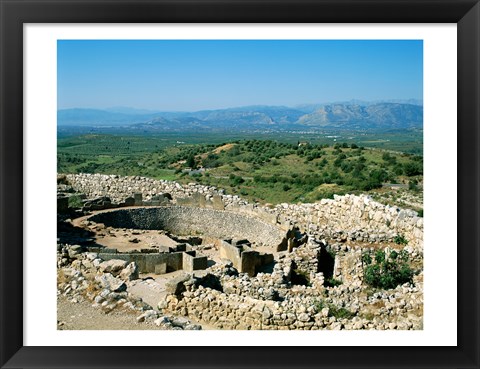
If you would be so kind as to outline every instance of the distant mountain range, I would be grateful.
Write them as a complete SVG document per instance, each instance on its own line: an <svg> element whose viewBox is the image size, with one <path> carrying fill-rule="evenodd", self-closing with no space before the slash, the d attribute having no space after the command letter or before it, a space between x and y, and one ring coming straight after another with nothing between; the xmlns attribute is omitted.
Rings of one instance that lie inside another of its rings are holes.
<svg viewBox="0 0 480 369"><path fill-rule="evenodd" d="M57 115L57 122L58 126L124 127L132 130L155 131L180 131L195 130L206 131L267 129L272 130L309 130L317 128L352 129L372 129L383 130L422 127L423 123L423 106L419 104L392 102L371 103L354 101L339 103L311 105L303 105L291 108L283 106L253 106L192 112L156 112L126 108L115 108L104 110L78 108L58 110Z"/></svg>

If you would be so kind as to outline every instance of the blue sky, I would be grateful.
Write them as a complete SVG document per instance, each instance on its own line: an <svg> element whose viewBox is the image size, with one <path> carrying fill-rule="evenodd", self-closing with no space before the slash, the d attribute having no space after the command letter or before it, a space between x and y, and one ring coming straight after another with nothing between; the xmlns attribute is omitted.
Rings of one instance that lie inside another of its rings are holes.
<svg viewBox="0 0 480 369"><path fill-rule="evenodd" d="M252 105L282 105L293 106L299 104L341 101L353 99L368 100L423 98L423 42L419 40L366 41L304 40L285 41L281 40L200 40L144 40L59 40L57 45L58 109L77 107L88 108L103 108L123 106L161 111L188 111Z"/></svg>

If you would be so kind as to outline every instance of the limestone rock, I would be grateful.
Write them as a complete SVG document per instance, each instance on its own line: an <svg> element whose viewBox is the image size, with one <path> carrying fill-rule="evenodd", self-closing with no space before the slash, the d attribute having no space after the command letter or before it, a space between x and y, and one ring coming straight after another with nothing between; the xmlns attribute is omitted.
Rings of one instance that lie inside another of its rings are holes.
<svg viewBox="0 0 480 369"><path fill-rule="evenodd" d="M189 325L185 326L184 330L202 330L202 327L200 325L196 324L187 324Z"/></svg>
<svg viewBox="0 0 480 369"><path fill-rule="evenodd" d="M158 317L158 312L154 310L148 310L136 318L137 322L152 321L156 320Z"/></svg>
<svg viewBox="0 0 480 369"><path fill-rule="evenodd" d="M185 282L186 282L191 279L191 275L190 275L186 273L183 273L173 278L167 282L166 281L165 288L167 293L170 294L179 295L186 290L185 286Z"/></svg>
<svg viewBox="0 0 480 369"><path fill-rule="evenodd" d="M71 258L77 258L81 255L80 254L84 252L86 250L80 245L72 245L68 250L68 256Z"/></svg>
<svg viewBox="0 0 480 369"><path fill-rule="evenodd" d="M95 276L95 280L100 283L102 287L111 291L116 292L121 292L126 290L127 288L126 284L122 280L115 277L111 274L110 273L106 273L99 276Z"/></svg>
<svg viewBox="0 0 480 369"><path fill-rule="evenodd" d="M128 281L138 279L139 277L138 269L135 263L136 262L132 262L129 264L121 271L119 276L121 280Z"/></svg>
<svg viewBox="0 0 480 369"><path fill-rule="evenodd" d="M115 276L116 276L121 273L122 270L126 267L128 262L123 260L116 259L112 259L107 261L102 262L99 266L100 271L104 273L110 273Z"/></svg>
<svg viewBox="0 0 480 369"><path fill-rule="evenodd" d="M310 320L310 316L306 313L302 313L298 315L298 320L302 322L308 322Z"/></svg>
<svg viewBox="0 0 480 369"><path fill-rule="evenodd" d="M170 321L166 316L162 316L160 317L154 321L154 324L158 326L160 326L164 325L171 322Z"/></svg>

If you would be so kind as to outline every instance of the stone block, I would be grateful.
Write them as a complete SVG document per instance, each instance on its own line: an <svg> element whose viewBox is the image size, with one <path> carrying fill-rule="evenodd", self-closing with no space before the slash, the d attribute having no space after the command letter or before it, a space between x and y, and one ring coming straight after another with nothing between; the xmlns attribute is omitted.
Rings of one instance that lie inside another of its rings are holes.
<svg viewBox="0 0 480 369"><path fill-rule="evenodd" d="M195 205L199 207L205 207L206 205L206 199L204 195L197 192L195 193L193 193L192 197Z"/></svg>
<svg viewBox="0 0 480 369"><path fill-rule="evenodd" d="M212 205L213 209L218 210L224 210L225 208L224 204L220 195L213 195L212 200Z"/></svg>
<svg viewBox="0 0 480 369"><path fill-rule="evenodd" d="M110 259L112 260L105 261L101 263L99 267L100 271L106 273L110 273L115 276L116 276L128 265L127 261L118 259Z"/></svg>
<svg viewBox="0 0 480 369"><path fill-rule="evenodd" d="M225 241L222 241L219 248L220 258L227 259L231 261L234 267L238 270L240 270L241 266L241 250Z"/></svg>
<svg viewBox="0 0 480 369"><path fill-rule="evenodd" d="M177 276L166 282L165 287L167 294L174 294L178 296L179 295L186 290L185 283L191 279L190 275L186 273L182 273L181 275Z"/></svg>
<svg viewBox="0 0 480 369"><path fill-rule="evenodd" d="M127 197L124 202L124 205L128 207L129 206L134 206L135 204L135 199L132 197Z"/></svg>
<svg viewBox="0 0 480 369"><path fill-rule="evenodd" d="M199 255L193 258L193 271L198 270L202 270L207 269L208 265L208 258L205 256L201 256Z"/></svg>
<svg viewBox="0 0 480 369"><path fill-rule="evenodd" d="M135 193L134 196L134 205L137 206L142 206L143 202L143 197L142 193Z"/></svg>
<svg viewBox="0 0 480 369"><path fill-rule="evenodd" d="M192 272L196 270L203 270L207 268L208 266L208 260L206 256L195 256L195 253L189 253L185 252L184 254L183 252L183 270L187 271L188 272Z"/></svg>
<svg viewBox="0 0 480 369"><path fill-rule="evenodd" d="M105 248L101 249L102 253L111 254L115 254L117 253L117 249L111 248Z"/></svg>
<svg viewBox="0 0 480 369"><path fill-rule="evenodd" d="M116 292L122 292L126 290L127 288L126 284L120 279L113 276L110 273L106 273L95 277L95 280L100 283L102 287L111 291Z"/></svg>
<svg viewBox="0 0 480 369"><path fill-rule="evenodd" d="M192 198L186 198L188 197L181 198L183 197L177 197L176 199L177 205L184 206L189 206L193 205L193 201Z"/></svg>
<svg viewBox="0 0 480 369"><path fill-rule="evenodd" d="M155 265L155 274L159 275L161 274L165 274L167 271L167 265L166 263L163 263Z"/></svg>
<svg viewBox="0 0 480 369"><path fill-rule="evenodd" d="M158 252L161 253L167 253L171 252L171 248L168 246L158 246Z"/></svg>
<svg viewBox="0 0 480 369"><path fill-rule="evenodd" d="M253 277L255 274L256 268L260 263L259 253L255 251L246 251L241 254L241 266L239 270L239 272L246 273L250 276Z"/></svg>
<svg viewBox="0 0 480 369"><path fill-rule="evenodd" d="M181 252L186 251L187 245L186 243L180 243L178 244L177 244L173 247L170 248L172 252Z"/></svg>

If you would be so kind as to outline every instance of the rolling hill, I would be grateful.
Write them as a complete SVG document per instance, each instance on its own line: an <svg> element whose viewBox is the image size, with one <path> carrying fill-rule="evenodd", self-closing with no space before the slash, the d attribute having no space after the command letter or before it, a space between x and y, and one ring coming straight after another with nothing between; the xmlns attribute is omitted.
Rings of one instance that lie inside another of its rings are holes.
<svg viewBox="0 0 480 369"><path fill-rule="evenodd" d="M123 112L92 109L69 109L59 110L57 116L57 126L124 126L134 130L153 131L172 131L205 130L209 131L236 130L309 130L317 128L348 129L374 129L381 130L421 128L423 123L423 107L419 105L400 103L383 102L365 105L344 103L323 105L310 109L299 109L280 106L252 106L226 109L208 110L193 112L170 112L134 113L134 109Z"/></svg>

